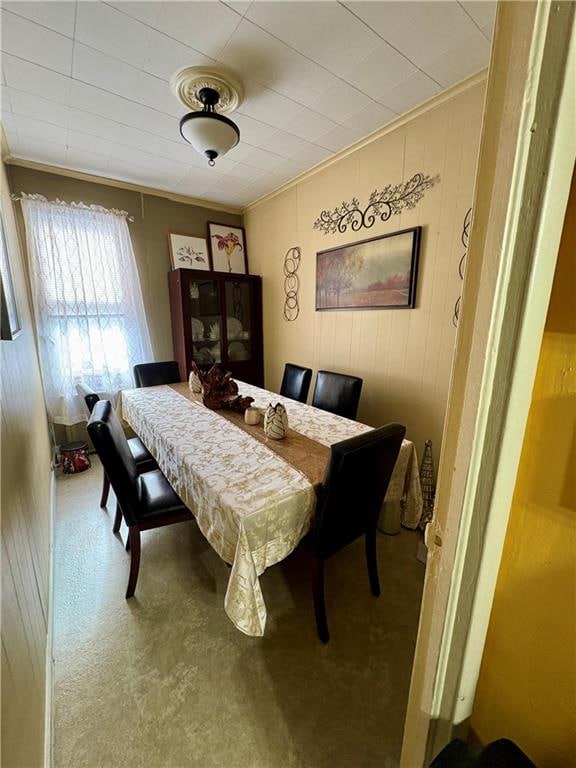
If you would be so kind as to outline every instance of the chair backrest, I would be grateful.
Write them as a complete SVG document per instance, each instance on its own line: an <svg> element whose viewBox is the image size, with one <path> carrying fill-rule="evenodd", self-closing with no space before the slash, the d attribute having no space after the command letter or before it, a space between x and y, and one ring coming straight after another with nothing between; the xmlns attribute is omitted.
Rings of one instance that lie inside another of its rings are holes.
<svg viewBox="0 0 576 768"><path fill-rule="evenodd" d="M353 420L356 418L363 380L360 378L328 371L318 370L312 402L313 406Z"/></svg>
<svg viewBox="0 0 576 768"><path fill-rule="evenodd" d="M99 401L100 397L96 392L86 385L82 383L76 385L76 390L79 395L83 397L89 412L91 414L93 410L95 403Z"/></svg>
<svg viewBox="0 0 576 768"><path fill-rule="evenodd" d="M162 362L139 364L135 365L133 370L136 386L138 388L154 386L166 384L177 383L181 381L179 366L178 361L166 361Z"/></svg>
<svg viewBox="0 0 576 768"><path fill-rule="evenodd" d="M312 375L312 369L303 367L294 364L286 363L280 391L281 395L302 403L305 403L307 399Z"/></svg>
<svg viewBox="0 0 576 768"><path fill-rule="evenodd" d="M318 502L313 528L313 546L318 556L327 557L361 536L376 525L406 430L403 425L393 423L332 445L326 473L318 494Z"/></svg>
<svg viewBox="0 0 576 768"><path fill-rule="evenodd" d="M127 524L132 525L137 522L139 503L139 484L137 467L129 447L127 439L110 401L106 400L99 400L94 406L87 428L88 432L118 500Z"/></svg>

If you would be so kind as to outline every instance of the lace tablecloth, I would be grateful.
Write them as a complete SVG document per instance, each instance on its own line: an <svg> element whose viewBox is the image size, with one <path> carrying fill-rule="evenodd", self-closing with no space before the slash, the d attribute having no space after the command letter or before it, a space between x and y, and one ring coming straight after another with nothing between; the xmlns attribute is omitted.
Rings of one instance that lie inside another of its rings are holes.
<svg viewBox="0 0 576 768"><path fill-rule="evenodd" d="M193 513L203 534L222 559L232 565L225 601L226 613L238 629L250 636L263 636L266 622L266 609L258 578L265 570L290 554L309 529L316 501L314 489L306 477L263 444L215 412L189 400L168 385L123 391L119 403L119 414L140 437L177 493ZM257 407L264 407L270 402L283 402L286 407L291 428L326 446L372 429L367 426L294 401L239 381L240 393L253 396ZM416 454L412 442L404 440L385 501L403 501L403 524L416 528L420 519L422 503Z"/></svg>

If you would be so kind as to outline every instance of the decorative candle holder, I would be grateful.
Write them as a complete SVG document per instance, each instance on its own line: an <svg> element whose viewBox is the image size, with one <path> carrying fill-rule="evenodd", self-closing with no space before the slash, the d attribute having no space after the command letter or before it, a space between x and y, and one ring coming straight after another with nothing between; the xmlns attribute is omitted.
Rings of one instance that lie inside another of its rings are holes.
<svg viewBox="0 0 576 768"><path fill-rule="evenodd" d="M288 418L286 410L283 404L278 403L274 406L269 403L264 416L264 431L267 437L277 440L285 438L288 427Z"/></svg>
<svg viewBox="0 0 576 768"><path fill-rule="evenodd" d="M189 387L192 392L199 395L202 391L202 383L198 375L193 371L191 371L189 377Z"/></svg>
<svg viewBox="0 0 576 768"><path fill-rule="evenodd" d="M247 408L244 415L245 423L251 426L255 426L259 424L261 416L260 411L257 407L252 406Z"/></svg>

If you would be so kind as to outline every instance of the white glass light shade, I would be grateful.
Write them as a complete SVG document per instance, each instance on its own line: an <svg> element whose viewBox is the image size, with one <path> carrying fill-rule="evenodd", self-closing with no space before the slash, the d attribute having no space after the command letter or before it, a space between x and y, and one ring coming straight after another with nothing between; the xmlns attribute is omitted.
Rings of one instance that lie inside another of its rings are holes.
<svg viewBox="0 0 576 768"><path fill-rule="evenodd" d="M239 143L239 130L233 122L224 116L209 112L193 112L183 117L180 123L180 130L183 138L191 144L197 152L204 155L210 159L224 155Z"/></svg>

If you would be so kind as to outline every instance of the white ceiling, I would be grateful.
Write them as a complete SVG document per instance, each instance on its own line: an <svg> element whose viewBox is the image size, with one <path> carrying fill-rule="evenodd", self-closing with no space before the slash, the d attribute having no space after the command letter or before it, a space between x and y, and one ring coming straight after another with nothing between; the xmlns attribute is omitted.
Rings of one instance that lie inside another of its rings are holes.
<svg viewBox="0 0 576 768"><path fill-rule="evenodd" d="M495 5L492 0L369 2L280 2L244 1L216 2L125 1L115 2L32 1L1 3L2 92L1 117L12 156L81 171L230 205L243 206L488 64ZM179 136L178 119L186 111L169 90L168 80L179 67L221 63L243 80L245 100L233 117L241 131L241 143L212 168Z"/></svg>

